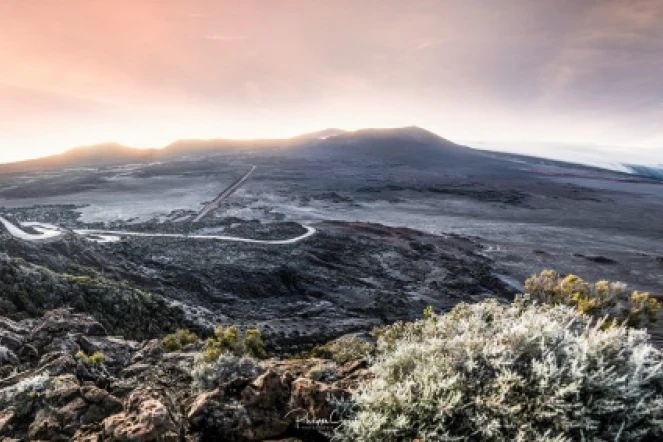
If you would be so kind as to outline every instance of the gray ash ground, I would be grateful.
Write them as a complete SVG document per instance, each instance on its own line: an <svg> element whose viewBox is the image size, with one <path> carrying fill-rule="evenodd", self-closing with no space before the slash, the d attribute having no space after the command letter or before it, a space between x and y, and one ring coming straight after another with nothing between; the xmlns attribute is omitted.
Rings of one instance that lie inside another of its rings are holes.
<svg viewBox="0 0 663 442"><path fill-rule="evenodd" d="M68 227L167 233L210 233L259 239L283 239L303 234L302 224L313 225L319 233L295 245L269 245L163 238L128 238L117 244L98 245L73 237L56 243L37 245L4 238L0 242L0 252L63 271L68 263L93 268L112 278L126 280L181 306L193 327L208 328L218 322L258 325L275 346L289 349L352 331L365 331L377 324L418 317L426 304L445 311L459 302L490 296L508 298L529 275L549 267L590 280L607 279L624 281L633 288L663 294L663 182L608 171L536 159L474 151L410 130L342 136L278 149L221 150L205 156L163 160L153 163L0 175L0 204L3 213L19 221L44 221ZM193 225L186 221L225 187L254 166L258 167L249 181L203 224Z"/></svg>

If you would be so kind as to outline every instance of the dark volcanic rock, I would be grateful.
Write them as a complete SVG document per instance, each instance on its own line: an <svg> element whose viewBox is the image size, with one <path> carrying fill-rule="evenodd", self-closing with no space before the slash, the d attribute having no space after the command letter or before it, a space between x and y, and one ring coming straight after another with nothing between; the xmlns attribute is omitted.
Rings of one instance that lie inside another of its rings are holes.
<svg viewBox="0 0 663 442"><path fill-rule="evenodd" d="M0 241L0 246L17 258L5 257L0 272L0 282L10 296L0 304L0 312L15 318L38 315L45 309L64 306L92 314L108 332L138 339L157 337L184 325L202 332L221 322L259 327L272 347L295 350L351 332L369 329L376 325L419 317L424 307L431 305L438 310L448 310L458 302L479 299L487 296L510 297L512 290L493 275L490 260L480 255L480 244L457 235L435 236L412 230L365 223L322 222L314 225L318 232L304 241L290 245L255 244L166 238L132 238L113 244L95 244L73 237L51 244L27 244L14 240ZM292 233L293 225L276 223L268 230ZM26 261L54 269L33 266Z"/></svg>
<svg viewBox="0 0 663 442"><path fill-rule="evenodd" d="M617 261L607 257L599 255L587 255L575 253L574 256L586 259L586 260L600 264L617 264Z"/></svg>
<svg viewBox="0 0 663 442"><path fill-rule="evenodd" d="M5 321L23 339L24 345L35 345L37 353L44 354L39 360L0 361L0 370L10 365L16 372L6 377L0 375L0 440L103 441L156 441L191 442L223 440L240 442L283 439L286 435L298 436L303 440L326 440L323 430L309 429L303 433L296 423L305 419L330 420L332 416L332 398L346 398L357 383L370 377L364 361L352 361L342 367L334 367L333 382L326 383L312 380L307 375L313 366L332 362L319 359L261 361L261 374L250 378L236 378L215 385L211 391L194 391L190 373L193 366L192 353L164 353L157 341L147 341L140 344L117 337L88 336L83 333L95 322L91 317L60 310L49 312L42 318L17 322ZM114 366L105 362L93 367L82 361L74 361L73 355L80 349L77 344L91 339L106 340L103 349L108 361L113 354L127 357L115 357ZM58 352L46 352L61 342L67 336L70 347ZM43 330L53 330L52 334L43 334ZM91 376L92 371L105 376ZM142 364L136 360L150 361Z"/></svg>
<svg viewBox="0 0 663 442"><path fill-rule="evenodd" d="M97 320L86 329L78 331L89 336L104 335L108 332L139 339L161 335L173 327L184 323L184 313L180 308L170 305L163 298L130 285L125 280L106 277L89 267L84 267L76 260L85 258L85 254L70 253L70 249L62 251L60 247L46 247L35 257L35 245L20 243L10 240L16 259L0 253L0 290L3 294L0 304L0 314L15 319L37 316L50 309L67 307L79 312L91 313ZM57 261L56 269L67 268L75 274L49 269L42 265ZM12 339L11 330L6 330L0 339L11 344ZM100 256L100 261L104 260L103 251L92 249L86 255ZM58 328L58 322L52 323L42 334L51 332L50 328ZM71 244L77 245L81 240L76 238ZM36 265L26 260L34 258ZM109 265L99 269L113 268ZM149 322L142 319L151 318Z"/></svg>

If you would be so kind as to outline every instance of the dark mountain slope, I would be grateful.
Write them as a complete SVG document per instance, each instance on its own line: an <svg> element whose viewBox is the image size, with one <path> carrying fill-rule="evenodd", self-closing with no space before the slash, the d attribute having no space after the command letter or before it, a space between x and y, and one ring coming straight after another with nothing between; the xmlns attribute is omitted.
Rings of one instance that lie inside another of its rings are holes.
<svg viewBox="0 0 663 442"><path fill-rule="evenodd" d="M363 164L372 163L440 171L457 175L498 175L511 172L521 166L515 165L512 156L492 152L490 153L459 145L418 127L406 127L393 129L365 129L352 132L330 129L281 140L231 140L223 139L201 140L180 140L160 149L136 149L116 144L105 144L76 148L62 154L36 160L0 165L0 172L13 172L58 169L70 167L98 167L146 162L171 161L187 157L201 157L223 154L237 154L266 159L274 158L296 160L300 159L329 160L346 164Z"/></svg>

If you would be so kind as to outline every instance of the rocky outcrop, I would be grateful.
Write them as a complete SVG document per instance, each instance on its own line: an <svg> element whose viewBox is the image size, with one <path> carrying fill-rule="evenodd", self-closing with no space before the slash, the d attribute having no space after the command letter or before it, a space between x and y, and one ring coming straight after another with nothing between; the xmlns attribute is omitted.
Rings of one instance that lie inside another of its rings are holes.
<svg viewBox="0 0 663 442"><path fill-rule="evenodd" d="M202 394L196 398L189 410L188 419L193 430L210 439L215 435L223 434L229 441L258 441L278 436L287 430L290 423L287 416L291 379L287 376L281 376L270 370L250 382L246 382L242 389L237 387L241 385L235 382L211 392Z"/></svg>
<svg viewBox="0 0 663 442"><path fill-rule="evenodd" d="M289 440L294 441L323 440L337 420L332 400L348 397L359 381L370 376L364 362L356 361L334 368L333 381L319 382L307 376L315 366L326 363L320 359L269 360L261 362L259 375L247 378L235 377L209 391L194 391L191 376L194 352L165 353L159 339L139 342L106 335L104 328L91 317L61 309L48 312L37 320L10 321L0 317L0 336L11 336L13 344L0 363L0 369L9 374L0 380L0 441L20 440L137 442L158 441L236 441ZM105 357L101 364L75 355L79 352L90 354L100 351Z"/></svg>
<svg viewBox="0 0 663 442"><path fill-rule="evenodd" d="M130 394L126 401L123 412L106 418L102 423L103 429L102 436L103 440L115 442L177 441L179 425L174 421L175 411L175 405L164 392L154 388L139 388Z"/></svg>
<svg viewBox="0 0 663 442"><path fill-rule="evenodd" d="M275 367L250 382L238 383L230 383L211 392L203 393L196 398L189 409L188 419L191 430L209 440L213 440L214 435L223 435L223 440L234 441L259 441L277 438L288 431L322 435L317 430L328 430L328 428L316 428L313 423L335 422L333 400L349 397L349 392L341 388L313 381L306 378L294 378L290 372L278 373Z"/></svg>
<svg viewBox="0 0 663 442"><path fill-rule="evenodd" d="M52 244L40 246L12 239L5 240L0 235L0 291L3 295L0 299L0 315L15 320L28 317L36 318L50 310L61 308L72 308L78 312L86 312L94 315L96 329L83 330L87 325L82 323L77 331L92 336L104 335L108 332L135 339L143 339L166 333L174 325L185 324L183 309L169 303L162 297L137 288L120 279L107 278L98 271L79 265L76 260L92 254L95 262L103 263L106 259L89 248L79 239L64 240L63 244ZM4 330L0 338L0 345L5 341L14 346L16 337L8 323L0 325ZM36 333L48 333L51 327L58 327L57 322L45 324L45 329ZM8 249L13 252L11 257L1 252ZM152 321L143 321L148 316ZM25 258L15 258L16 254Z"/></svg>
<svg viewBox="0 0 663 442"><path fill-rule="evenodd" d="M24 437L31 440L70 441L79 428L94 424L115 413L122 408L122 403L114 396L90 383L82 384L74 374L66 374L45 379L42 390L34 386L10 398L4 403L13 402L5 412L4 421L4 428L0 434L12 434L13 430L17 431L26 430Z"/></svg>

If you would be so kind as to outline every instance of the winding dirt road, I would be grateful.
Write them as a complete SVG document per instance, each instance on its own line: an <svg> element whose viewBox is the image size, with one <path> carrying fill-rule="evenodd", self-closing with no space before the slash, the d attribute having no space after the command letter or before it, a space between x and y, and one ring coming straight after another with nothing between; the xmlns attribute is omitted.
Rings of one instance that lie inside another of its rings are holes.
<svg viewBox="0 0 663 442"><path fill-rule="evenodd" d="M106 230L96 230L82 229L69 231L96 242L113 242L120 241L122 237L147 237L184 238L202 240L213 240L237 242L260 244L277 245L285 245L294 244L316 234L316 228L306 225L301 225L307 230L303 234L293 238L281 240L262 240L230 236L216 235L176 234L165 234ZM3 217L0 217L0 221L11 235L17 238L29 241L49 241L57 239L63 236L68 231L58 226L46 223L30 222L19 223L24 227L29 227L40 233L36 234L26 232Z"/></svg>

